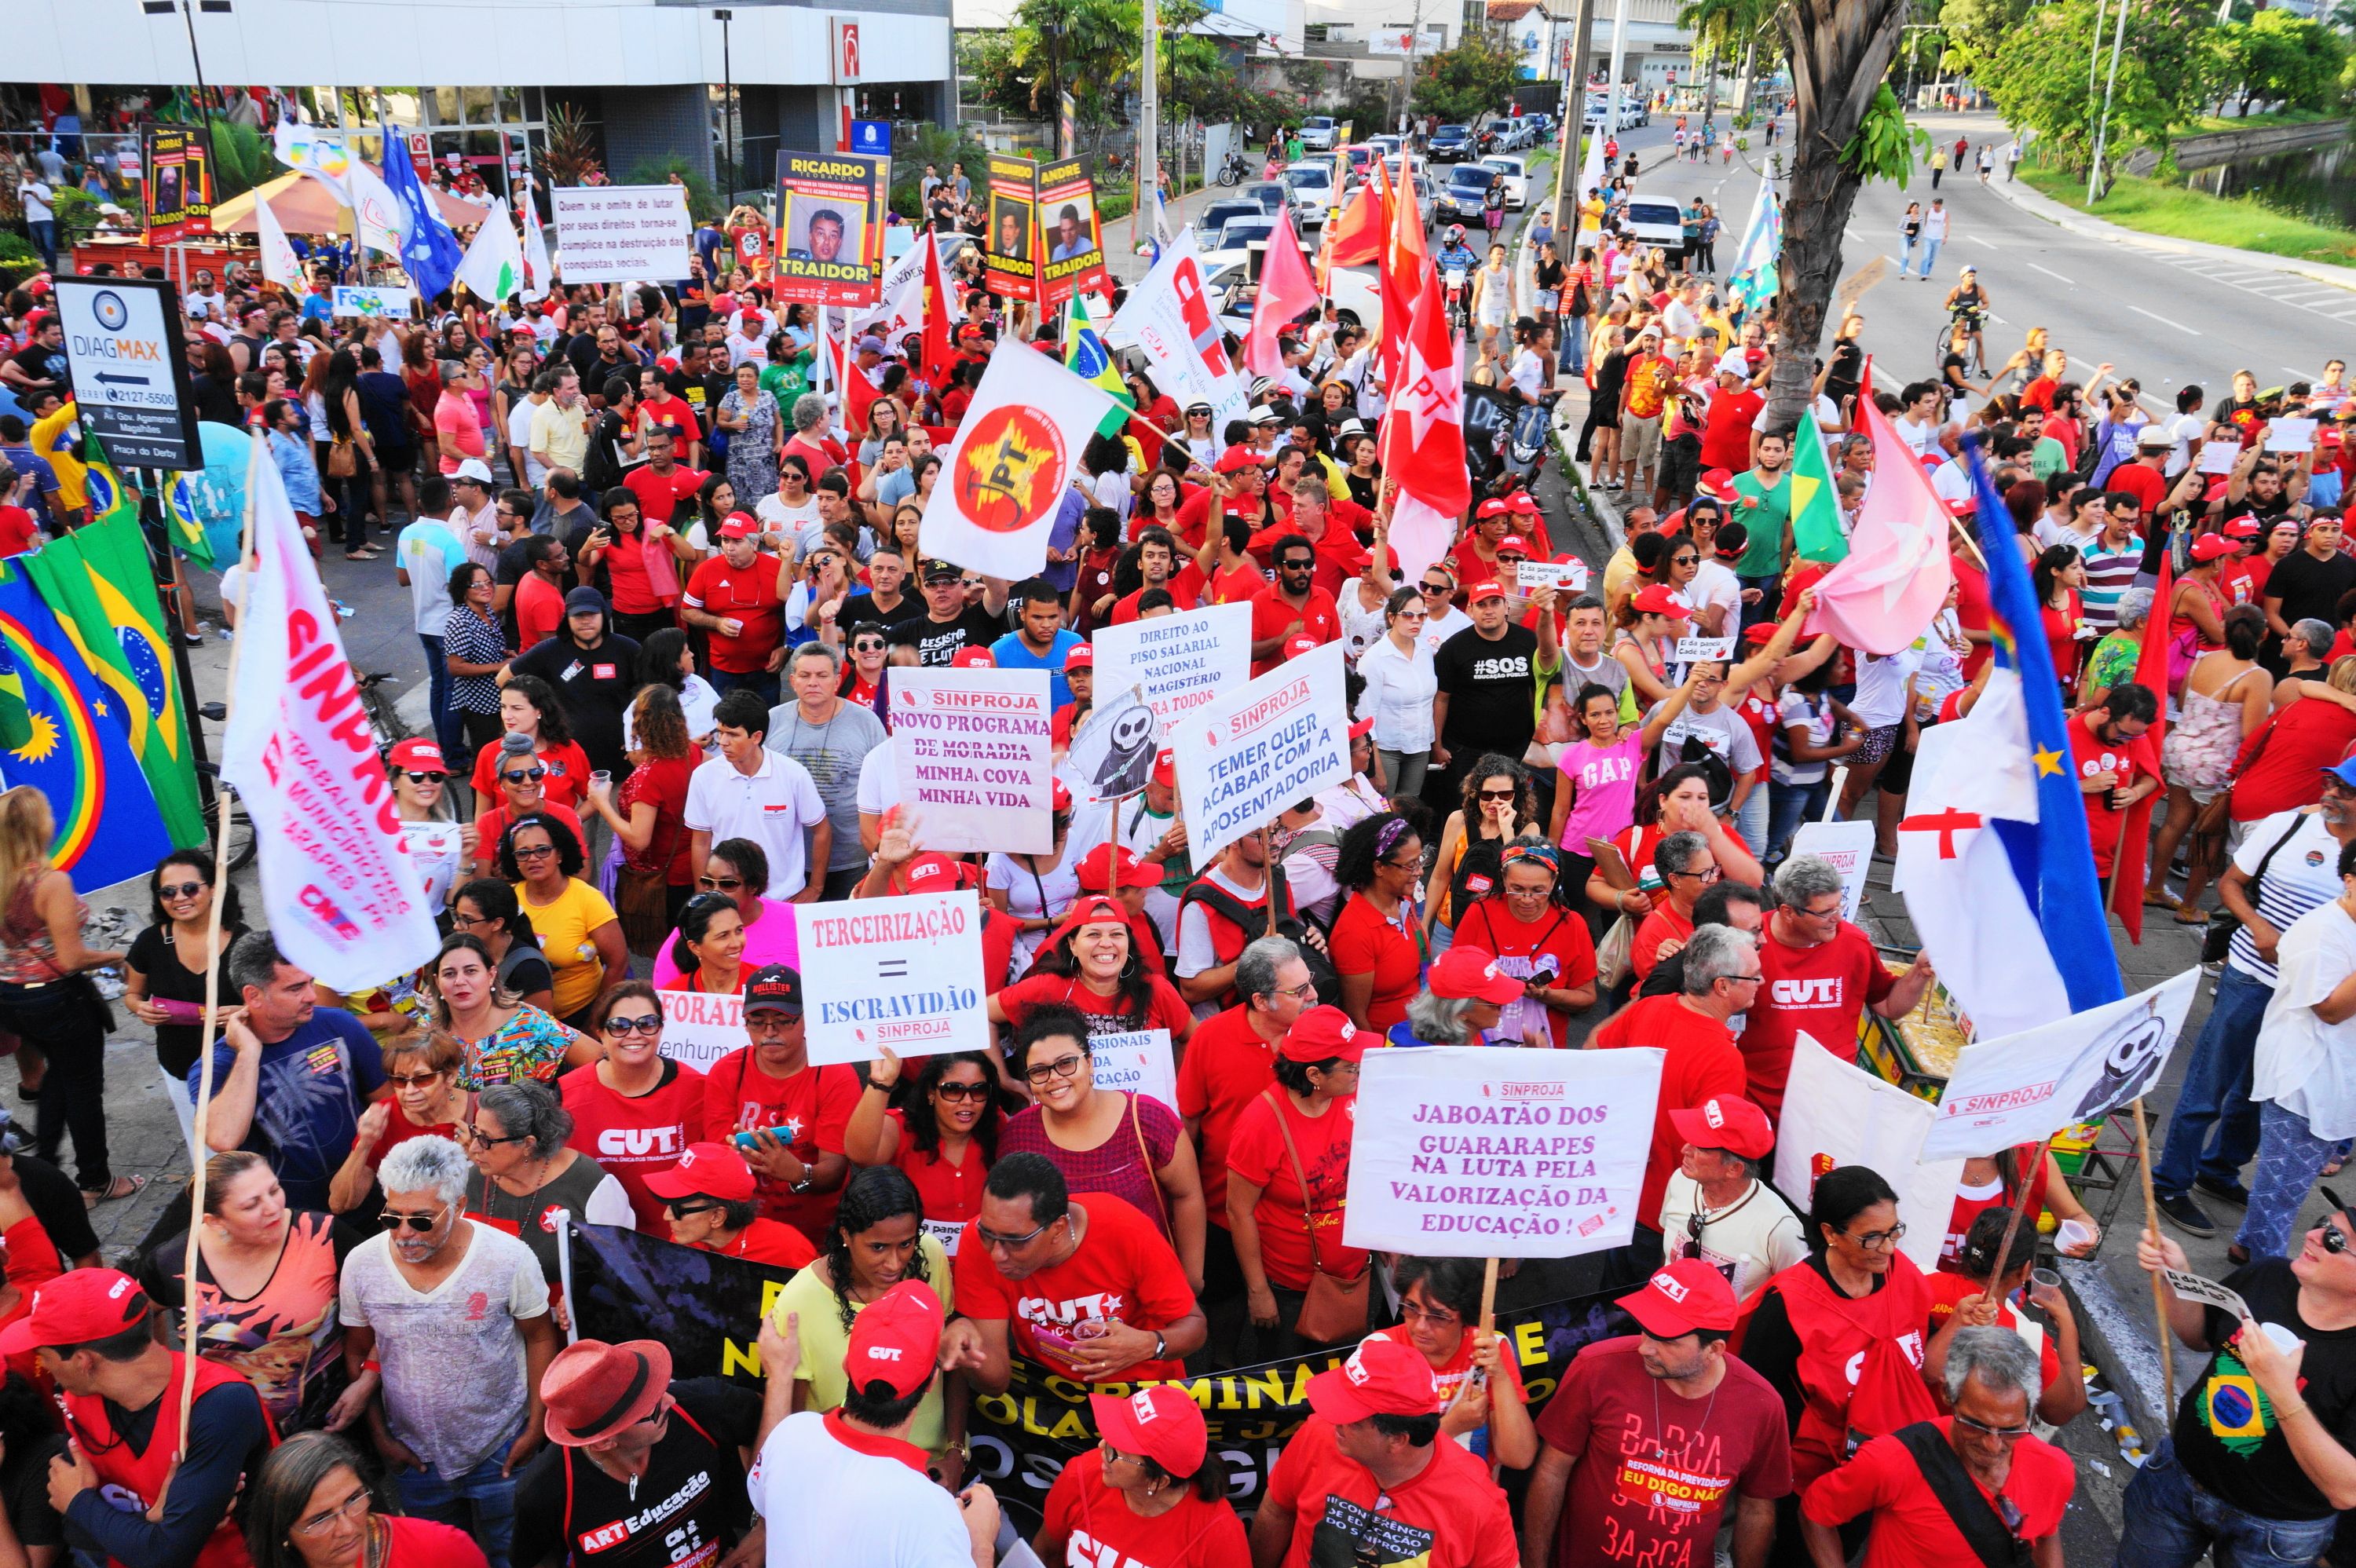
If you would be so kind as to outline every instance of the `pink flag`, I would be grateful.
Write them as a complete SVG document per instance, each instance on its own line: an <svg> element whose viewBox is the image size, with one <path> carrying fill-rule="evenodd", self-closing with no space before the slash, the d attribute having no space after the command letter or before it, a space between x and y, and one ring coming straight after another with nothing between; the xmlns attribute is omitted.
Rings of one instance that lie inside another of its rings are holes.
<svg viewBox="0 0 2356 1568"><path fill-rule="evenodd" d="M1954 579L1947 546L1950 513L1912 450L1869 400L1858 400L1864 429L1875 444L1873 480L1849 539L1849 554L1816 584L1816 609L1807 630L1831 633L1843 644L1879 656L1898 653L1923 634L1942 607Z"/></svg>
<svg viewBox="0 0 2356 1568"><path fill-rule="evenodd" d="M1322 297L1303 255L1286 205L1280 208L1277 222L1267 241L1266 256L1244 354L1247 368L1257 376L1274 376L1284 368L1278 331L1317 304Z"/></svg>

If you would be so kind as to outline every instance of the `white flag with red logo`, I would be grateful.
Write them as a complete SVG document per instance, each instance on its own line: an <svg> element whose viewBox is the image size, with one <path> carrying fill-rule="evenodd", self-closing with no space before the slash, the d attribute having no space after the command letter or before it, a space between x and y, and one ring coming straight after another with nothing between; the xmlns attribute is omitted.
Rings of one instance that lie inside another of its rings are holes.
<svg viewBox="0 0 2356 1568"><path fill-rule="evenodd" d="M391 790L331 607L275 468L267 462L254 464L250 486L254 555L239 627L240 655L220 770L252 819L266 923L286 960L338 991L362 991L430 961L440 940L419 871L404 851Z"/></svg>
<svg viewBox="0 0 2356 1568"><path fill-rule="evenodd" d="M1082 448L1118 405L1108 395L1025 343L1001 343L991 359L943 465L920 526L922 552L992 577L1018 581L1043 571L1055 518L1076 475Z"/></svg>
<svg viewBox="0 0 2356 1568"><path fill-rule="evenodd" d="M1457 521L1472 499L1463 429L1463 389L1457 341L1449 328L1435 271L1426 261L1407 339L1401 375L1386 414L1382 444L1384 471L1398 481L1390 538L1404 571L1419 572L1453 542Z"/></svg>

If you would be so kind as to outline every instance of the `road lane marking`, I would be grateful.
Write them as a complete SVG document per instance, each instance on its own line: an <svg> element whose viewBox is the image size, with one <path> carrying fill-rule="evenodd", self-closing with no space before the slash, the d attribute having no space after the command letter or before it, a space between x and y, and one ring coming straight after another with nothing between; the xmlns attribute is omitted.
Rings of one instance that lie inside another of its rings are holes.
<svg viewBox="0 0 2356 1568"><path fill-rule="evenodd" d="M2000 248L1992 241L1976 235L1966 235L1962 238L1993 250Z"/></svg>
<svg viewBox="0 0 2356 1568"><path fill-rule="evenodd" d="M2031 261L2029 265L2046 275L2074 288L2074 282L2038 263Z"/></svg>
<svg viewBox="0 0 2356 1568"><path fill-rule="evenodd" d="M2129 304L2128 308L2153 320L2160 322L2188 335L2198 336L2203 335L2196 330L2166 317Z"/></svg>

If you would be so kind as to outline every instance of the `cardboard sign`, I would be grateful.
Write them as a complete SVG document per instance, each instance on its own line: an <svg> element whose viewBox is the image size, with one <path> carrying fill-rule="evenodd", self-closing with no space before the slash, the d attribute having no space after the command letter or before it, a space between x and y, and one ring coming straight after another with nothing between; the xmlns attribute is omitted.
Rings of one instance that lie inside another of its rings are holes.
<svg viewBox="0 0 2356 1568"><path fill-rule="evenodd" d="M884 204L889 183L889 156L851 154L805 154L787 151L778 155L779 203L775 280L779 300L840 305L865 304L878 298L884 258Z"/></svg>
<svg viewBox="0 0 2356 1568"><path fill-rule="evenodd" d="M1068 159L1041 165L1038 171L1037 203L1043 309L1052 309L1079 292L1111 293L1092 181L1080 159Z"/></svg>
<svg viewBox="0 0 2356 1568"><path fill-rule="evenodd" d="M687 278L691 252L691 228L684 187L659 185L558 187L551 192L563 280L568 284L609 284Z"/></svg>
<svg viewBox="0 0 2356 1568"><path fill-rule="evenodd" d="M905 667L894 671L891 686L892 741L902 801L913 812L921 848L945 852L999 851L1041 854L1054 849L1052 723L1049 674L1042 669Z"/></svg>
<svg viewBox="0 0 2356 1568"><path fill-rule="evenodd" d="M874 899L811 908L842 912L811 913L799 923L809 1061L815 1065L871 1061L886 1046L904 1059L953 1051L990 1050L995 1034L986 1014L979 905L970 891Z"/></svg>
<svg viewBox="0 0 2356 1568"><path fill-rule="evenodd" d="M1626 1244L1633 1234L1665 1053L1657 1048L1565 1051L1429 1047L1370 1051L1362 1063L1344 1235L1346 1245L1428 1256L1565 1257Z"/></svg>
<svg viewBox="0 0 2356 1568"><path fill-rule="evenodd" d="M2311 418L2278 417L2269 421L2265 444L2265 450L2272 453L2302 453L2313 450L2317 421Z"/></svg>
<svg viewBox="0 0 2356 1568"><path fill-rule="evenodd" d="M1574 559L1564 562L1525 560L1515 571L1515 583L1521 592L1527 594L1552 588L1562 588L1574 594L1585 592L1590 578L1586 561Z"/></svg>
<svg viewBox="0 0 2356 1568"><path fill-rule="evenodd" d="M1031 159L1007 155L993 155L989 158L986 188L986 222L983 239L985 286L1007 299L1037 300L1039 285L1037 202L1038 198L1038 165Z"/></svg>
<svg viewBox="0 0 2356 1568"><path fill-rule="evenodd" d="M213 195L205 140L185 126L156 124L146 127L143 136L145 167L141 195L148 244L164 245L189 236L209 234Z"/></svg>
<svg viewBox="0 0 2356 1568"><path fill-rule="evenodd" d="M2179 1297L2225 1310L2245 1323L2254 1317L2243 1298L2235 1292L2220 1284L2199 1275L2163 1266L2161 1275Z"/></svg>
<svg viewBox="0 0 2356 1568"><path fill-rule="evenodd" d="M1165 731L1175 731L1181 720L1224 691L1234 691L1250 677L1251 605L1238 603L1098 628L1093 635L1098 689L1106 692L1137 687Z"/></svg>
<svg viewBox="0 0 2356 1568"><path fill-rule="evenodd" d="M719 1059L749 1043L743 1019L741 995L680 991L658 992L665 1019L659 1048L660 1055L702 1072L709 1072Z"/></svg>
<svg viewBox="0 0 2356 1568"><path fill-rule="evenodd" d="M2227 475L2232 473L2243 449L2237 442L2227 440L2203 442L2200 448L2197 463L2198 471L2206 475Z"/></svg>
<svg viewBox="0 0 2356 1568"><path fill-rule="evenodd" d="M1692 636L1676 639L1675 662L1687 666L1700 662L1716 662L1730 663L1733 660L1737 639L1731 636L1715 638Z"/></svg>
<svg viewBox="0 0 2356 1568"><path fill-rule="evenodd" d="M337 285L333 293L333 315L339 318L379 318L407 320L411 315L414 292L404 286L357 286Z"/></svg>
<svg viewBox="0 0 2356 1568"><path fill-rule="evenodd" d="M1207 866L1226 845L1272 821L1280 810L1348 779L1350 772L1342 647L1338 642L1320 645L1204 706L1172 729L1171 748L1175 752L1183 810L1194 864Z"/></svg>
<svg viewBox="0 0 2356 1568"><path fill-rule="evenodd" d="M1844 886L1844 919L1856 921L1867 886L1875 844L1875 823L1869 819L1851 822L1810 821L1803 824L1793 837L1790 855L1814 855L1827 860L1841 873Z"/></svg>
<svg viewBox="0 0 2356 1568"><path fill-rule="evenodd" d="M1908 1227L1900 1247L1924 1272L1936 1268L1963 1165L1961 1158L1935 1158L1923 1151L1923 1140L1937 1112L1930 1104L1857 1066L1801 1030L1797 1037L1778 1131L1773 1178L1776 1188L1799 1212L1807 1212L1817 1177L1840 1165L1865 1165L1880 1173L1899 1194L1899 1217Z"/></svg>
<svg viewBox="0 0 2356 1568"><path fill-rule="evenodd" d="M1091 1035L1088 1042L1094 1067L1094 1082L1098 1089L1116 1092L1131 1092L1154 1099L1175 1113L1178 1105L1171 1037L1166 1029Z"/></svg>

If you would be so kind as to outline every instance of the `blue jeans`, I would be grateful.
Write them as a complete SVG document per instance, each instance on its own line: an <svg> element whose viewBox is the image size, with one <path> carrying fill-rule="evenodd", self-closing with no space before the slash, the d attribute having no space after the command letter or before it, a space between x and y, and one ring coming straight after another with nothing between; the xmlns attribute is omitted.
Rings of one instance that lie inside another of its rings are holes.
<svg viewBox="0 0 2356 1568"><path fill-rule="evenodd" d="M1922 239L1922 252L1920 275L1926 280L1930 277L1933 265L1943 242L1939 238L1926 236ZM1901 265L1901 276L1904 270Z"/></svg>
<svg viewBox="0 0 2356 1568"><path fill-rule="evenodd" d="M420 635L429 681L429 701L434 732L446 760L457 758L464 744L464 722L455 706L453 690L441 638Z"/></svg>
<svg viewBox="0 0 2356 1568"><path fill-rule="evenodd" d="M53 219L28 220L27 226L33 243L43 257L48 270L54 272L57 265L57 226Z"/></svg>
<svg viewBox="0 0 2356 1568"><path fill-rule="evenodd" d="M779 674L774 672L735 673L722 671L714 668L709 676L710 684L723 696L734 690L742 689L754 692L770 706L775 707L780 701L781 679Z"/></svg>
<svg viewBox="0 0 2356 1568"><path fill-rule="evenodd" d="M2338 1515L2298 1520L2268 1520L2233 1507L2201 1488L2178 1464L2171 1441L2162 1441L2131 1482L2123 1500L2123 1522L2113 1568L2188 1568L2210 1552L2218 1568L2305 1568L2330 1544L2338 1525Z"/></svg>
<svg viewBox="0 0 2356 1568"><path fill-rule="evenodd" d="M2194 1048L2152 1177L2157 1194L2179 1196L2189 1191L2197 1175L2220 1183L2234 1182L2259 1146L2259 1107L2250 1100L2255 1040L2273 988L2228 965L2220 975L2211 998L2211 1009ZM2217 1129L2213 1151L2210 1148L2211 1126Z"/></svg>
<svg viewBox="0 0 2356 1568"><path fill-rule="evenodd" d="M1811 783L1787 784L1771 782L1770 816L1765 845L1760 855L1763 866L1771 869L1785 858L1790 841L1800 825L1820 817L1831 795L1829 769L1826 777Z"/></svg>
<svg viewBox="0 0 2356 1568"><path fill-rule="evenodd" d="M2298 1211L2319 1175L2322 1165L2336 1150L2334 1141L2315 1137L2305 1116L2269 1101L2258 1106L2262 1134L2247 1212L2236 1239L2254 1257L2286 1255Z"/></svg>
<svg viewBox="0 0 2356 1568"><path fill-rule="evenodd" d="M1771 789L1783 794L1782 786L1774 786L1771 780L1762 780L1753 785L1734 815L1732 826L1756 856L1771 835L1772 807Z"/></svg>
<svg viewBox="0 0 2356 1568"><path fill-rule="evenodd" d="M1590 316L1566 317L1562 317L1562 343L1559 361L1560 372L1566 375L1579 375L1583 373L1589 336Z"/></svg>
<svg viewBox="0 0 2356 1568"><path fill-rule="evenodd" d="M516 1481L500 1474L506 1454L521 1430L520 1426L494 1446L489 1456L464 1477L446 1477L431 1469L399 1471L396 1482L405 1513L425 1517L466 1531L483 1550L491 1568L509 1568L509 1554L516 1508Z"/></svg>

